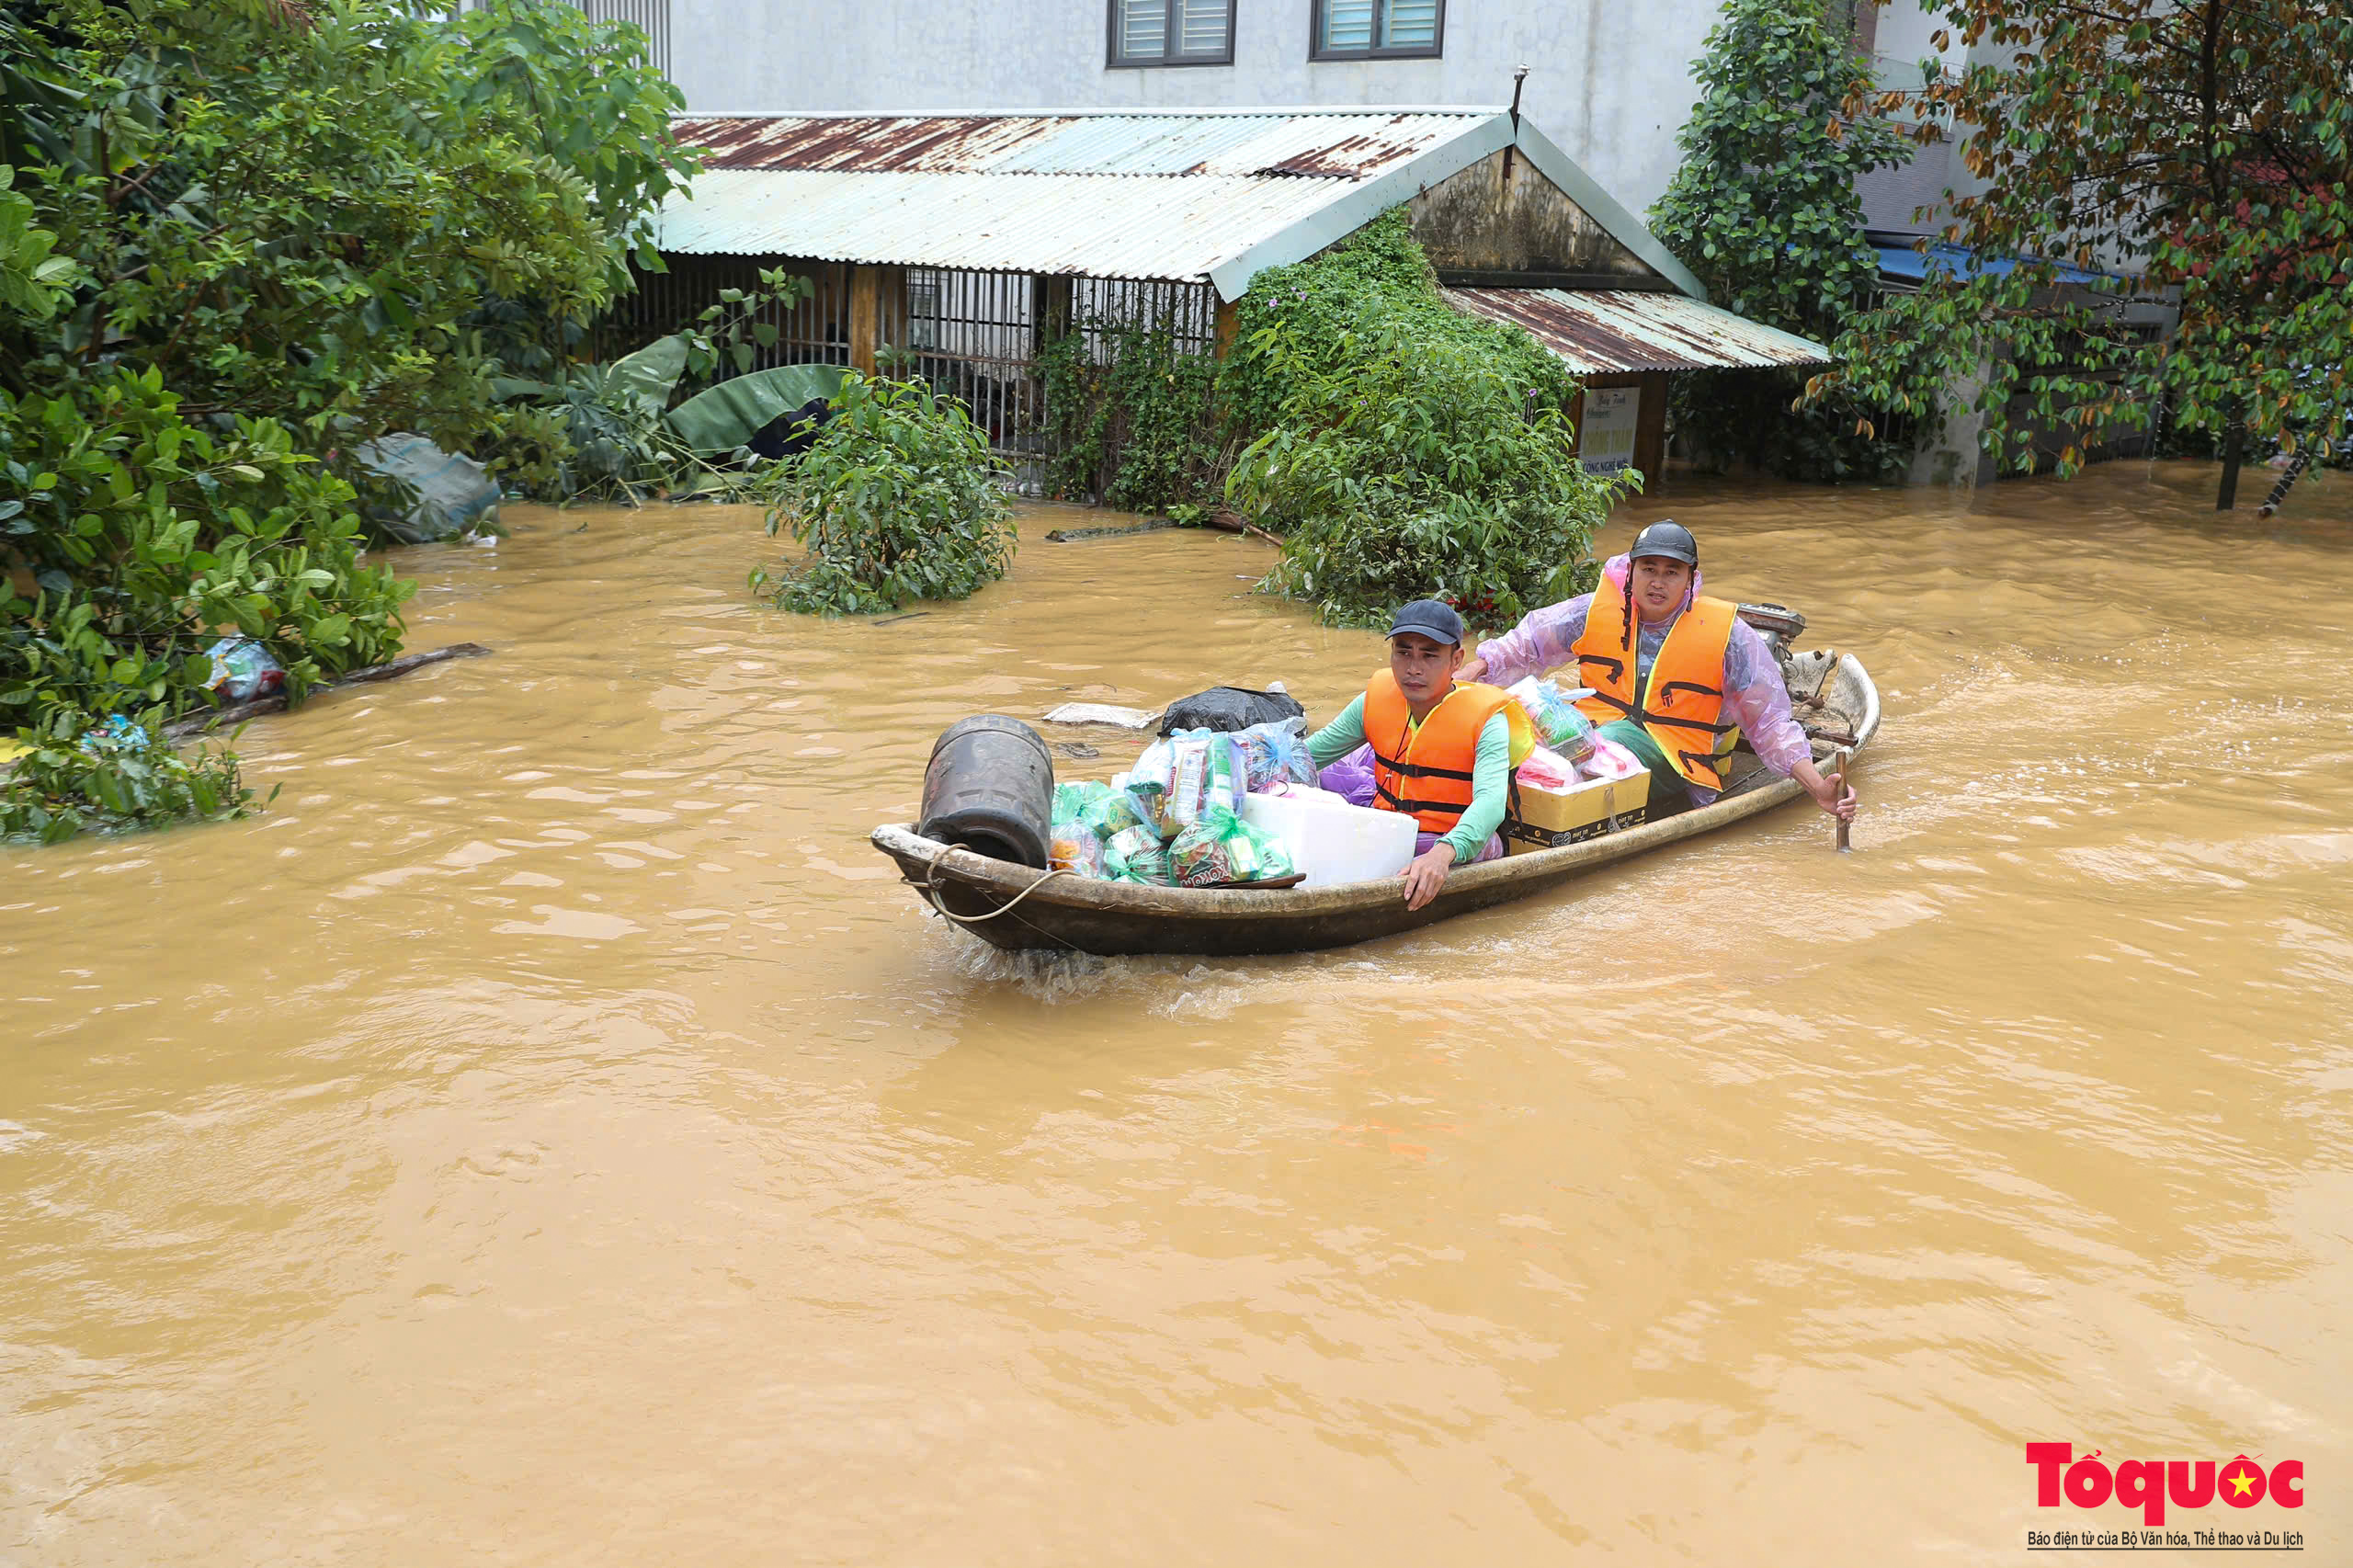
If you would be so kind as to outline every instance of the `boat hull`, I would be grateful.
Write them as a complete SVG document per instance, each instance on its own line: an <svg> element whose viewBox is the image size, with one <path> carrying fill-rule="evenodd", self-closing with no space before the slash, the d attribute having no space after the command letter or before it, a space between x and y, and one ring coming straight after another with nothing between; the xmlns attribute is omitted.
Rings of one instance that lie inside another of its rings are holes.
<svg viewBox="0 0 2353 1568"><path fill-rule="evenodd" d="M904 824L877 827L870 837L927 903L985 941L1011 950L1073 950L1102 955L1164 954L1243 956L1318 950L1392 936L1557 888L1585 874L1755 817L1804 797L1794 780L1754 773L1709 806L1585 842L1461 868L1449 874L1438 897L1419 910L1407 909L1397 880L1281 890L1204 890L1156 887L1047 873L922 837ZM1878 727L1878 698L1860 665L1848 655L1824 674L1824 712L1847 725L1860 750Z"/></svg>

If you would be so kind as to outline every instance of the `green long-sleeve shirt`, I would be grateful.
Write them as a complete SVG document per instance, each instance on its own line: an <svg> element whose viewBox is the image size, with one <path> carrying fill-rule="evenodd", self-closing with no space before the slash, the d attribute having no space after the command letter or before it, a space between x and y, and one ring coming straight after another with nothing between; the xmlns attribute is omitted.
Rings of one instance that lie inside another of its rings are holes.
<svg viewBox="0 0 2353 1568"><path fill-rule="evenodd" d="M1511 768L1508 720L1500 712L1491 716L1481 730L1475 754L1472 801L1453 829L1441 836L1452 848L1455 864L1468 863L1480 853L1501 824L1506 812ZM1363 722L1364 699L1360 693L1336 718L1307 739L1310 755L1318 767L1324 767L1366 743Z"/></svg>

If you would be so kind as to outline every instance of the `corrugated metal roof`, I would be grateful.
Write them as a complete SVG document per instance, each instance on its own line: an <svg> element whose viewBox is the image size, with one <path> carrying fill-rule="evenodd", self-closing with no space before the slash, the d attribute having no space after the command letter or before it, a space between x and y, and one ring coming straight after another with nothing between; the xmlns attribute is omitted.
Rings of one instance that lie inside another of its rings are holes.
<svg viewBox="0 0 2353 1568"><path fill-rule="evenodd" d="M835 260L1139 278L1197 279L1295 229L1307 255L1329 241L1320 227L1352 228L1366 219L1347 207L1320 225L1316 216L1358 196L1399 201L1509 140L1497 111L1401 109L968 116L681 116L672 122L676 140L707 149L707 170L662 208L657 246L682 254L759 254Z"/></svg>
<svg viewBox="0 0 2353 1568"><path fill-rule="evenodd" d="M694 201L665 206L658 247L673 253L770 255L828 260L1130 278L1201 278L1242 245L1294 222L1302 214L1301 187L1334 184L1222 176L1165 182L1112 176L1040 175L1015 180L969 174L723 171L697 177Z"/></svg>
<svg viewBox="0 0 2353 1568"><path fill-rule="evenodd" d="M1574 291L1549 289L1459 288L1443 290L1450 304L1467 312L1521 326L1580 374L1708 369L1795 367L1831 363L1830 350L1819 343L1751 321L1679 293L1614 290Z"/></svg>
<svg viewBox="0 0 2353 1568"><path fill-rule="evenodd" d="M909 116L681 116L671 125L676 141L704 149L709 168L1010 174L1107 174L1172 176L1209 174L1289 174L1360 180L1411 158L1492 116L1492 111L1355 110L1332 112L1120 112L1077 115Z"/></svg>
<svg viewBox="0 0 2353 1568"><path fill-rule="evenodd" d="M969 169L1076 122L1064 117L916 116L688 116L674 118L671 128L675 142L703 149L707 167L717 169L836 170L867 172Z"/></svg>

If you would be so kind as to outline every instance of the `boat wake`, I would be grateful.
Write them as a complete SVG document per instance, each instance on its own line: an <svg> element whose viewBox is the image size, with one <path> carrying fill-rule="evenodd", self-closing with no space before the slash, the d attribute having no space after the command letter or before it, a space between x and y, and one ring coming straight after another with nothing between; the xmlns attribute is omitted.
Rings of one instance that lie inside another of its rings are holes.
<svg viewBox="0 0 2353 1568"><path fill-rule="evenodd" d="M1142 960L1113 959L1081 952L1038 949L1009 950L998 949L961 932L944 933L952 949L948 962L954 972L970 980L1011 985L1034 1000L1056 1004L1092 998L1121 978L1121 971Z"/></svg>

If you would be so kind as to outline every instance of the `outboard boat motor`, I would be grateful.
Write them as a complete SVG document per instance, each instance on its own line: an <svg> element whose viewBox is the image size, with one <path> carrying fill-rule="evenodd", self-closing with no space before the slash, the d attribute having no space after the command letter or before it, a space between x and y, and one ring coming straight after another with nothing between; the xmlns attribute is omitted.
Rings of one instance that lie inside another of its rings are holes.
<svg viewBox="0 0 2353 1568"><path fill-rule="evenodd" d="M1782 671L1786 682L1796 639L1802 634L1807 623L1803 615L1785 606L1768 603L1744 603L1735 607L1738 617L1760 633Z"/></svg>

